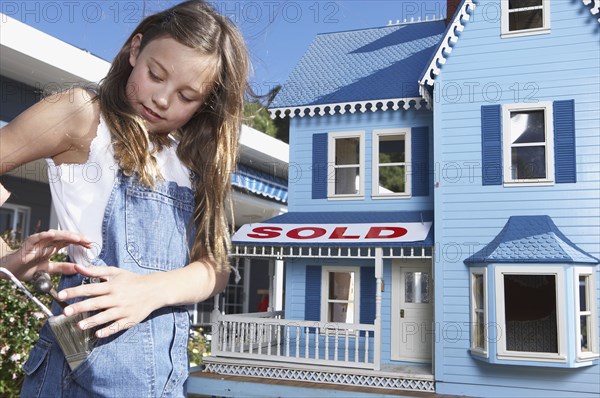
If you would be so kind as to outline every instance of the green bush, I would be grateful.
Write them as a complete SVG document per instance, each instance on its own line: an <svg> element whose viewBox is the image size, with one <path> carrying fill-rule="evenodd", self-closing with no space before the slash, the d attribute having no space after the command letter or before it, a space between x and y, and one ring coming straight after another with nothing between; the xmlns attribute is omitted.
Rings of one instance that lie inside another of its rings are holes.
<svg viewBox="0 0 600 398"><path fill-rule="evenodd" d="M2 279L0 283L0 397L13 397L18 396L24 376L21 368L27 358L29 352L39 337L39 332L47 316L19 289L11 281ZM48 295L35 294L43 303L50 308L51 301ZM53 261L65 261L66 255L59 253L52 258ZM27 286L32 293L33 289Z"/></svg>

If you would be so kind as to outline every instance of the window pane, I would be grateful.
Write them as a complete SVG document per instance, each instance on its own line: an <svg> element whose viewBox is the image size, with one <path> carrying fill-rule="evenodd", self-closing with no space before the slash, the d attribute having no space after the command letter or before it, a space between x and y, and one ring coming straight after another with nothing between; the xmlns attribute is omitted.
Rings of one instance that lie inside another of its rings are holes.
<svg viewBox="0 0 600 398"><path fill-rule="evenodd" d="M545 146L532 146L530 147L513 147L511 150L511 155L512 177L514 180L529 179L541 179L546 178L546 161Z"/></svg>
<svg viewBox="0 0 600 398"><path fill-rule="evenodd" d="M329 272L329 299L338 300L354 300L354 286L353 288L354 280L354 272Z"/></svg>
<svg viewBox="0 0 600 398"><path fill-rule="evenodd" d="M405 303L429 303L429 274L422 272L405 272Z"/></svg>
<svg viewBox="0 0 600 398"><path fill-rule="evenodd" d="M579 289L580 307L580 311L586 311L588 310L587 299L587 290L588 276L584 275L580 275L579 278Z"/></svg>
<svg viewBox="0 0 600 398"><path fill-rule="evenodd" d="M329 303L329 315L328 320L329 322L348 323L354 323L354 315L353 304L349 303Z"/></svg>
<svg viewBox="0 0 600 398"><path fill-rule="evenodd" d="M534 111L528 111L510 112L510 121L511 141L513 144L534 143L545 143L545 125L544 110L536 110Z"/></svg>
<svg viewBox="0 0 600 398"><path fill-rule="evenodd" d="M533 352L558 353L557 323L556 283L554 275L504 275L504 288L506 343L506 348L510 351Z"/></svg>
<svg viewBox="0 0 600 398"><path fill-rule="evenodd" d="M379 179L378 192L376 192L380 194L389 193L401 193L405 192L405 166L384 166L379 168Z"/></svg>
<svg viewBox="0 0 600 398"><path fill-rule="evenodd" d="M360 182L359 171L359 167L348 167L346 168L337 168L335 171L335 194L355 194L359 193Z"/></svg>
<svg viewBox="0 0 600 398"><path fill-rule="evenodd" d="M379 137L379 163L400 163L405 162L405 143L404 136L383 135Z"/></svg>
<svg viewBox="0 0 600 398"><path fill-rule="evenodd" d="M14 239L13 220L14 210L0 208L0 231L5 239L10 240Z"/></svg>
<svg viewBox="0 0 600 398"><path fill-rule="evenodd" d="M534 10L520 11L509 13L509 31L515 31L531 29L539 28L543 27L543 9L536 9Z"/></svg>
<svg viewBox="0 0 600 398"><path fill-rule="evenodd" d="M542 0L509 0L509 9L515 9L527 7L537 6L542 5Z"/></svg>
<svg viewBox="0 0 600 398"><path fill-rule="evenodd" d="M474 328L474 333L473 344L475 348L479 348L483 349L485 346L485 334L484 313L477 313Z"/></svg>
<svg viewBox="0 0 600 398"><path fill-rule="evenodd" d="M479 274L475 274L474 277L474 294L475 308L478 309L483 309L484 307L484 300L483 279L483 275Z"/></svg>
<svg viewBox="0 0 600 398"><path fill-rule="evenodd" d="M358 137L354 137L352 138L341 138L335 140L335 165L358 165L360 160L360 141Z"/></svg>
<svg viewBox="0 0 600 398"><path fill-rule="evenodd" d="M582 315L581 317L580 315L580 326L581 334L580 338L581 350L583 352L589 352L590 350L589 343L589 339L590 327L588 320L589 316L585 315L586 316Z"/></svg>

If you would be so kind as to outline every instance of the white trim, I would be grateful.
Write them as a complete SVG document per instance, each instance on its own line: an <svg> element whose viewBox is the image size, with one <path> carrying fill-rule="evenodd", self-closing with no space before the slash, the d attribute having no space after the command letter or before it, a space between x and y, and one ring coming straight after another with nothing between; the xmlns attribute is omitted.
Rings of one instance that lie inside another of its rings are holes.
<svg viewBox="0 0 600 398"><path fill-rule="evenodd" d="M589 7L592 3L593 1L593 6L594 7L590 8L590 13L593 15L599 15L600 13L600 0L582 0L583 4ZM600 24L600 18L599 16L598 21Z"/></svg>
<svg viewBox="0 0 600 398"><path fill-rule="evenodd" d="M337 199L355 200L364 198L365 188L365 131L349 131L347 132L332 132L328 134L328 160L327 183L327 195L328 199L339 200ZM359 167L358 179L359 177L357 193L353 194L335 194L335 188L336 182L335 173L337 168L335 162L336 152L335 154L336 147L335 143L336 139L344 139L347 138L359 138L359 161L358 165L347 166L350 167Z"/></svg>
<svg viewBox="0 0 600 398"><path fill-rule="evenodd" d="M575 340L577 357L577 361L586 361L600 358L598 346L597 322L598 316L596 302L596 293L595 272L593 267L574 267L575 316L575 325L576 329ZM581 343L578 337L581 335L581 328L580 317L587 315L590 320L589 329L591 331L588 342L590 347L590 352L581 352ZM580 310L580 299L579 276L587 276L588 280L586 301L589 314L582 314Z"/></svg>
<svg viewBox="0 0 600 398"><path fill-rule="evenodd" d="M449 27L446 34L440 42L440 44L431 61L419 83L422 86L426 85L433 86L435 78L438 76L441 70L441 66L446 63L446 57L451 53L459 38L459 33L463 31L465 26L466 22L470 20L471 15L476 7L476 3L472 0L465 0L461 8L458 10ZM429 100L427 104L432 104Z"/></svg>
<svg viewBox="0 0 600 398"><path fill-rule="evenodd" d="M501 38L508 38L544 34L550 33L550 0L541 0L542 4L539 6L525 7L517 9L509 10L508 5L508 0L501 0ZM543 13L543 26L539 28L525 29L513 31L509 30L509 13L528 11L535 10L537 9L542 9Z"/></svg>
<svg viewBox="0 0 600 398"><path fill-rule="evenodd" d="M325 115L344 114L347 112L353 114L358 111L362 113L369 111L371 112L403 109L408 110L412 107L417 110L424 106L427 109L431 109L431 103L422 97L407 97L405 98L383 99L335 103L312 105L306 105L286 107L270 108L268 110L272 119L279 117L284 119L287 115L291 118L296 116L301 117L307 116L312 117L316 115L322 116Z"/></svg>
<svg viewBox="0 0 600 398"><path fill-rule="evenodd" d="M504 185L510 185L528 186L535 185L550 185L554 183L555 166L554 159L554 148L553 111L552 102L546 101L533 104L520 103L516 104L504 104L502 107L502 127L503 153ZM546 178L540 179L512 179L512 168L511 149L512 147L510 130L511 122L510 113L516 111L536 111L538 110L544 111L545 137L544 148L545 146L546 172Z"/></svg>
<svg viewBox="0 0 600 398"><path fill-rule="evenodd" d="M328 306L330 302L329 295L329 279L328 277L330 272L343 272L354 273L353 290L354 288L353 300L342 300L339 302L348 302L352 301L354 309L353 314L353 324L358 324L360 316L360 303L361 299L360 292L360 267L356 266L328 266L322 266L321 285L321 305L320 316L321 322L332 322L334 321L329 321L329 311ZM335 323L346 323L348 322L333 322Z"/></svg>
<svg viewBox="0 0 600 398"><path fill-rule="evenodd" d="M470 269L470 321L471 325L470 340L470 353L488 358L489 354L488 316L489 311L488 306L488 289L487 268L483 267L474 267ZM482 275L483 303L484 347L474 347L474 341L475 327L477 323L476 312L476 302L474 286L475 275Z"/></svg>
<svg viewBox="0 0 600 398"><path fill-rule="evenodd" d="M533 266L524 266L520 264L512 266L498 266L495 270L495 284L496 318L498 326L502 331L506 331L504 285L504 281L503 276L507 274L514 275L555 275L555 284L557 335L558 353L552 353L526 352L508 351L506 348L506 333L501 333L497 343L497 353L498 359L525 361L562 362L566 362L566 329L567 331L565 300L565 272L564 267L554 266L539 267Z"/></svg>
<svg viewBox="0 0 600 398"><path fill-rule="evenodd" d="M389 129L373 130L372 149L372 196L374 199L395 198L410 198L411 194L412 170L411 147L411 128L396 128L394 129ZM393 193L379 193L379 138L382 136L403 136L405 144L405 160L403 164L399 164L400 166L404 166L405 176L404 178L405 188L404 192Z"/></svg>

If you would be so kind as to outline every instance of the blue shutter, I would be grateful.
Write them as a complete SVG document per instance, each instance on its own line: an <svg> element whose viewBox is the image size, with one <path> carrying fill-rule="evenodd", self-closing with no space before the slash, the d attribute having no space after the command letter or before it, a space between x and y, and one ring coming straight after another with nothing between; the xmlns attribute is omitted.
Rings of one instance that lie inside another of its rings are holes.
<svg viewBox="0 0 600 398"><path fill-rule="evenodd" d="M376 287L375 270L373 266L369 267L361 267L360 274L360 324L374 324L376 308Z"/></svg>
<svg viewBox="0 0 600 398"><path fill-rule="evenodd" d="M306 284L305 291L305 320L320 321L321 299L321 266L307 266L306 269L305 280Z"/></svg>
<svg viewBox="0 0 600 398"><path fill-rule="evenodd" d="M481 123L482 145L482 181L483 185L501 185L503 177L502 170L502 134L501 109L500 105L481 106Z"/></svg>
<svg viewBox="0 0 600 398"><path fill-rule="evenodd" d="M327 171L328 149L328 137L327 133L313 134L313 148L312 171L312 199L327 199Z"/></svg>
<svg viewBox="0 0 600 398"><path fill-rule="evenodd" d="M566 100L564 101L556 101L553 103L554 133L554 149L555 171L555 183L576 183L576 160L575 137L574 100Z"/></svg>
<svg viewBox="0 0 600 398"><path fill-rule="evenodd" d="M428 139L429 131L428 127L415 127L411 129L411 158L412 180L412 196L428 196L430 183L429 182L430 177L429 172L429 141Z"/></svg>

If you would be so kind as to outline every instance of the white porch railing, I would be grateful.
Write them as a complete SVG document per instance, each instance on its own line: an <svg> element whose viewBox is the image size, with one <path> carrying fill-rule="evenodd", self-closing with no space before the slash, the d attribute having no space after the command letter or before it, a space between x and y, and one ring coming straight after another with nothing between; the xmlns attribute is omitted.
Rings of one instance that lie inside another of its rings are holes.
<svg viewBox="0 0 600 398"><path fill-rule="evenodd" d="M368 324L323 323L314 321L292 320L282 319L283 311L233 315L218 315L213 324L213 333L211 355L217 357L241 358L259 360L285 362L369 369L375 369L375 326Z"/></svg>

